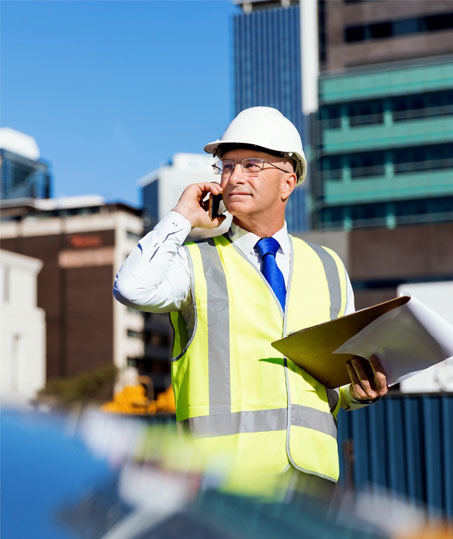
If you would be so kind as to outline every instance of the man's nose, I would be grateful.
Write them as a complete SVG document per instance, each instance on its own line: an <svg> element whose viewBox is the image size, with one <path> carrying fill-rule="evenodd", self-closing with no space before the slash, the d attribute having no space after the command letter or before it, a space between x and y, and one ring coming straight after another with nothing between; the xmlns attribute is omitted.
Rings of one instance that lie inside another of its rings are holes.
<svg viewBox="0 0 453 539"><path fill-rule="evenodd" d="M236 163L233 169L228 178L228 181L233 183L238 182L244 181L244 176L245 176L240 162L239 162L237 163Z"/></svg>

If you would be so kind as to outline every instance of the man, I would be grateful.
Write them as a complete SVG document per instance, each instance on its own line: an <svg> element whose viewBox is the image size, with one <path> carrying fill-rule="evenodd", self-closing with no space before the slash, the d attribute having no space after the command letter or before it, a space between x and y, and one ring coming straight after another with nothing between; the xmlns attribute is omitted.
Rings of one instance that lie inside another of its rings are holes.
<svg viewBox="0 0 453 539"><path fill-rule="evenodd" d="M172 378L176 401L177 417L207 447L230 447L239 466L251 473L279 474L297 469L302 477L318 477L334 483L338 477L338 457L335 419L340 406L349 409L370 403L387 392L385 373L376 356L369 358L374 373L369 377L358 358L348 366L351 384L336 391L329 390L290 360L279 355L270 343L289 333L355 311L352 289L343 264L334 252L288 235L285 222L286 204L297 183L303 182L306 172L306 162L300 137L294 125L274 108L254 107L243 111L233 120L221 139L207 145L204 150L220 158L214 168L220 175L220 183L196 183L186 188L175 207L139 244L118 273L114 290L115 297L123 303L149 312L170 312L175 334ZM233 221L228 234L182 247L192 227L215 228L225 217L209 217L204 198L221 194Z"/></svg>

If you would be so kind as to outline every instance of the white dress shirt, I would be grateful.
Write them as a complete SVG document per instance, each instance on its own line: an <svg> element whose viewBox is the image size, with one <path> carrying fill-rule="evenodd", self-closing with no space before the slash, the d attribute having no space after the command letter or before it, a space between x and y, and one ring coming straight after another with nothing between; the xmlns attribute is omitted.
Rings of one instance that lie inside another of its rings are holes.
<svg viewBox="0 0 453 539"><path fill-rule="evenodd" d="M191 223L177 212L170 211L138 244L125 261L116 276L114 286L114 295L117 300L126 305L144 311L155 313L164 313L180 310L186 322L189 333L194 326L194 312L191 295L191 279L189 262L183 244L191 230ZM260 270L261 261L255 246L260 238L233 223L229 231L229 236L232 241L255 267ZM276 256L277 264L283 274L287 286L289 277L291 248L285 222L284 227L272 236L281 244ZM347 292L345 315L354 312L354 297L350 281L346 272ZM348 390L343 391L342 407L349 409L357 407Z"/></svg>

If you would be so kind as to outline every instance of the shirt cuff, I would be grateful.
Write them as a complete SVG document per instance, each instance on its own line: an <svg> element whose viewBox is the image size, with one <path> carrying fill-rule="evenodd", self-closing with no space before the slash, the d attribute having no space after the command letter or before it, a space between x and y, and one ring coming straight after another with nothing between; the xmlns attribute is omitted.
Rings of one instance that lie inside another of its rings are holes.
<svg viewBox="0 0 453 539"><path fill-rule="evenodd" d="M363 408L363 407L378 401L379 397L377 399L371 400L361 401L357 400L351 395L350 390L350 384L345 385L340 388L341 396L341 404L343 409L348 410L353 410Z"/></svg>

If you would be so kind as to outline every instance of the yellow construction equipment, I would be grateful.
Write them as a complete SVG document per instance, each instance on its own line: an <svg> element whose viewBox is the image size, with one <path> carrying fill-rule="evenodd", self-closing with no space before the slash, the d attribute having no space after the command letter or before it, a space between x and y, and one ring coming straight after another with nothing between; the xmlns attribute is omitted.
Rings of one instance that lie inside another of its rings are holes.
<svg viewBox="0 0 453 539"><path fill-rule="evenodd" d="M165 391L158 395L156 400L150 400L147 396L146 388L140 384L126 386L120 391L115 394L113 400L102 405L101 410L112 413L127 414L137 414L142 415L160 413L175 413L175 404L173 390L171 386Z"/></svg>

